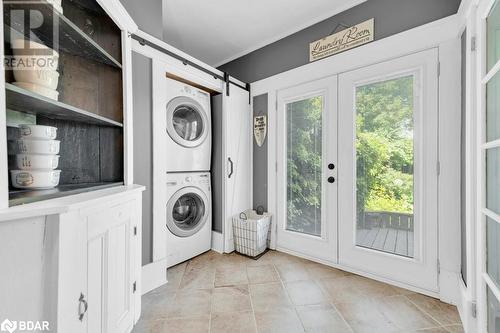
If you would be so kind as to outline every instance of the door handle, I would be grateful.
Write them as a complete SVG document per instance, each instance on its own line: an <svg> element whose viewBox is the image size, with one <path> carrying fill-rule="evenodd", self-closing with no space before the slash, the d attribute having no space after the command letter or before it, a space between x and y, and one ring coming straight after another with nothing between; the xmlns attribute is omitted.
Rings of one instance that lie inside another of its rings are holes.
<svg viewBox="0 0 500 333"><path fill-rule="evenodd" d="M80 321L83 321L84 316L88 309L88 304L83 293L81 293L79 300L78 313L78 317Z"/></svg>
<svg viewBox="0 0 500 333"><path fill-rule="evenodd" d="M232 174L233 176L234 170L234 166L233 162L230 157L228 157L228 161L230 164L230 172L228 176L228 178L231 178Z"/></svg>

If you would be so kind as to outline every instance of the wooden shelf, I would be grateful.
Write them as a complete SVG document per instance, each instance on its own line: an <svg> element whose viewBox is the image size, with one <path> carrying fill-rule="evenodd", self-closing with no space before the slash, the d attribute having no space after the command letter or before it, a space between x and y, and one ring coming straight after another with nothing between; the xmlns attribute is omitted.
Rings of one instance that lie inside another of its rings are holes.
<svg viewBox="0 0 500 333"><path fill-rule="evenodd" d="M59 50L73 55L82 57L119 68L122 67L120 62L115 59L70 20L62 14L55 10L51 4L44 0L40 0L39 2L11 1L7 3L4 2L4 16L10 23L10 27L22 34L24 34L26 39L30 39L30 31L24 31L24 22L13 17L10 14L12 10L21 9L35 9L41 12L43 23L40 27L31 31L43 42L50 47L54 42L54 34L59 37L57 41ZM7 27L5 31L10 31L6 22Z"/></svg>
<svg viewBox="0 0 500 333"><path fill-rule="evenodd" d="M115 182L113 183L93 183L81 184L61 185L53 189L43 190L14 190L9 192L9 207L36 202L44 200L57 198L103 189L118 186L122 186L123 182Z"/></svg>
<svg viewBox="0 0 500 333"><path fill-rule="evenodd" d="M6 83L6 103L7 109L38 115L42 115L52 119L57 119L81 122L92 124L108 126L123 127L122 123L98 115L72 106L46 97L8 83Z"/></svg>

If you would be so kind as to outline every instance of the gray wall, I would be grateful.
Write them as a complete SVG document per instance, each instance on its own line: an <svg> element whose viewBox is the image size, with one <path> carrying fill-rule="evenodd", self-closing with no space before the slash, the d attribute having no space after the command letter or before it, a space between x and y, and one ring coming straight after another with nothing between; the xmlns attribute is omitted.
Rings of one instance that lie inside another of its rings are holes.
<svg viewBox="0 0 500 333"><path fill-rule="evenodd" d="M162 0L119 0L123 5L139 27L139 29L152 35L157 38L162 39L163 35L162 10Z"/></svg>
<svg viewBox="0 0 500 333"><path fill-rule="evenodd" d="M353 25L371 18L375 18L375 39L381 39L392 35L456 13L459 7L460 0L368 0L368 1L278 41L219 67L220 69L245 82L253 82L309 63L309 43L329 35L338 23Z"/></svg>
<svg viewBox="0 0 500 333"><path fill-rule="evenodd" d="M137 53L133 52L132 58L133 76L133 106L134 110L133 114L134 132L134 183L146 186L146 190L143 193L142 226L142 265L152 262L152 189L153 185L152 178L152 60Z"/></svg>
<svg viewBox="0 0 500 333"><path fill-rule="evenodd" d="M253 208L255 209L259 206L263 206L267 212L268 194L267 190L268 186L267 162L268 146L267 136L264 144L260 148L253 139L253 177L254 181L253 192ZM253 116L268 115L268 93L253 97Z"/></svg>

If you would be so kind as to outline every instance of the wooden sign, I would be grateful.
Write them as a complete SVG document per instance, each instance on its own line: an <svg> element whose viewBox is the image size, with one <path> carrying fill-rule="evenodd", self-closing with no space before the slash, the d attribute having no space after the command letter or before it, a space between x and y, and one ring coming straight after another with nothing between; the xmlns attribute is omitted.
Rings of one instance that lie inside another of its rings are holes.
<svg viewBox="0 0 500 333"><path fill-rule="evenodd" d="M262 116L258 116L254 117L254 134L255 140L258 146L261 147L265 141L266 136L267 132L267 116L263 115Z"/></svg>
<svg viewBox="0 0 500 333"><path fill-rule="evenodd" d="M365 44L374 40L374 18L363 22L317 41L310 43L310 62L314 61L336 54Z"/></svg>

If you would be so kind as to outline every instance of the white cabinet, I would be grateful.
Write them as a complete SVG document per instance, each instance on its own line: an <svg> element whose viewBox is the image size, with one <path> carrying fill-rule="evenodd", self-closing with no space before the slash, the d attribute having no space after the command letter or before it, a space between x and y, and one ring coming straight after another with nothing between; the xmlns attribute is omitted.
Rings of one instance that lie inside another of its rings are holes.
<svg viewBox="0 0 500 333"><path fill-rule="evenodd" d="M59 215L59 260L57 318L57 332L108 333L129 333L140 314L140 289L141 248L140 239L141 219L141 194L139 190L129 194L123 194L115 198L109 197L96 203L91 203L73 211Z"/></svg>

